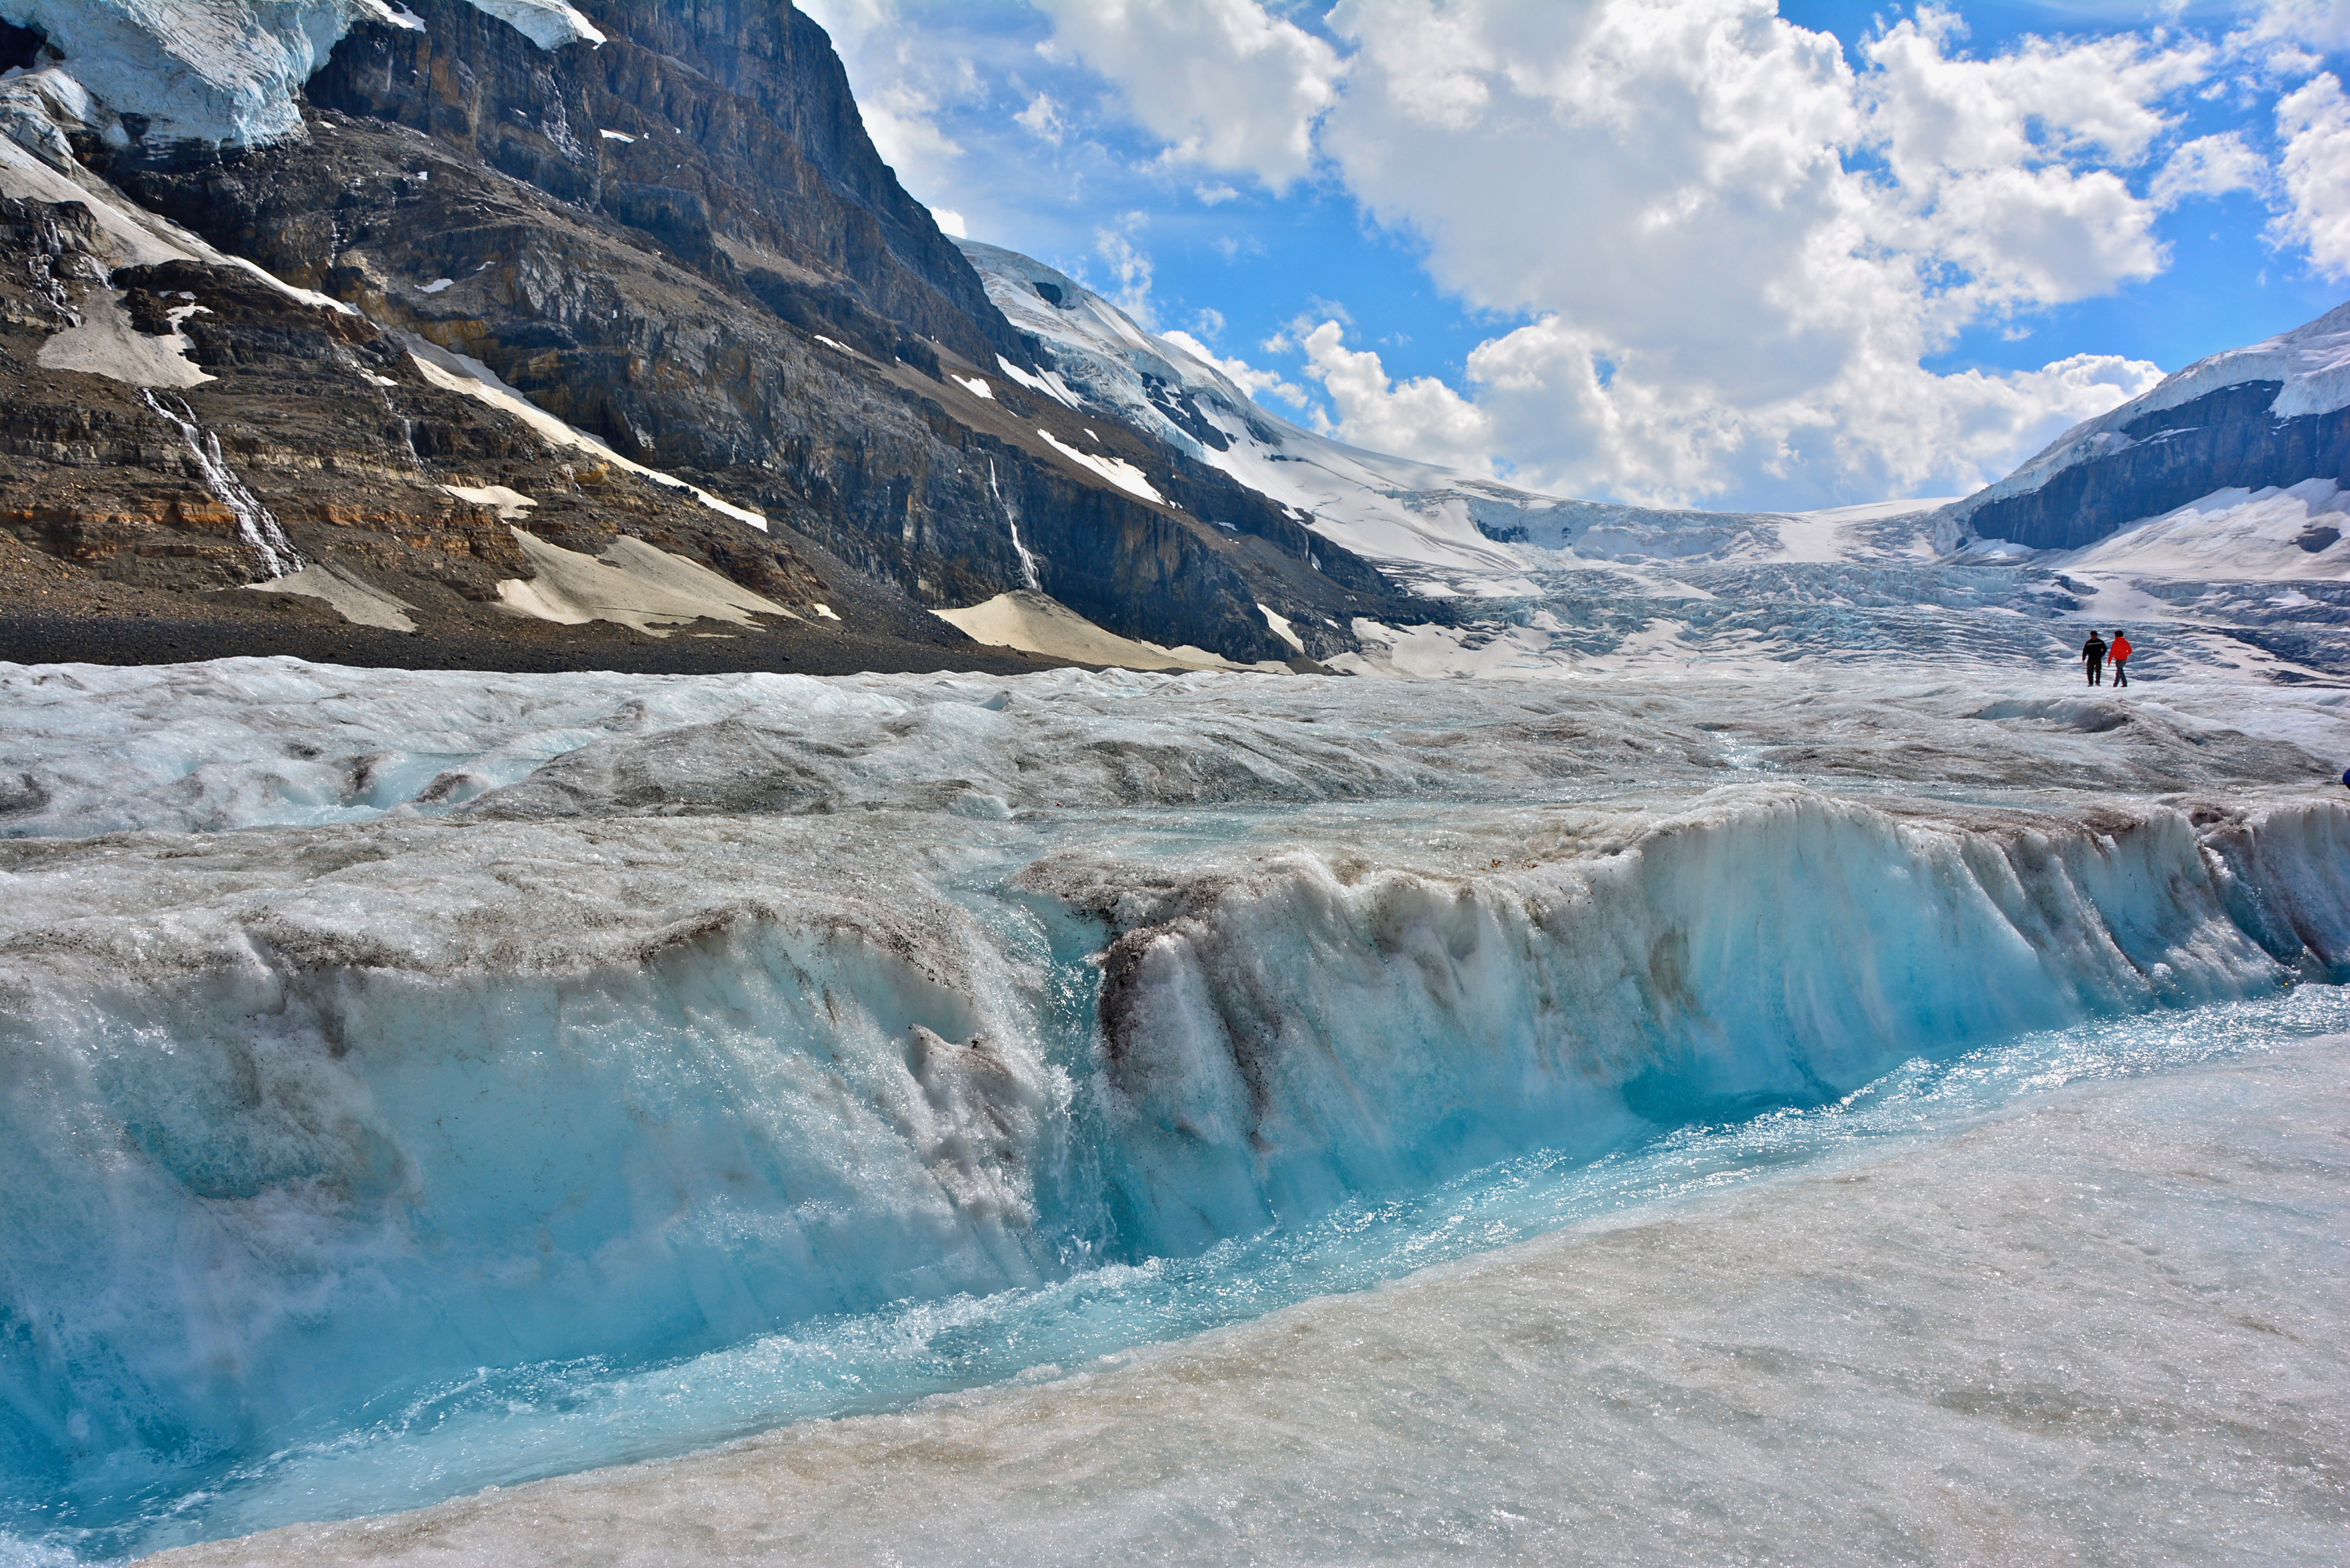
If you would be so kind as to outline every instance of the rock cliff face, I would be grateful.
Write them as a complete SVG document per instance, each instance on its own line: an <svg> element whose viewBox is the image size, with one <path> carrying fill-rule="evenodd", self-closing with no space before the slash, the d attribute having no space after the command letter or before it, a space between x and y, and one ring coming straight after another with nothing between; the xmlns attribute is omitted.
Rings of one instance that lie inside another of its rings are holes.
<svg viewBox="0 0 2350 1568"><path fill-rule="evenodd" d="M1125 637L1201 646L1242 661L1287 659L1260 605L1284 616L1315 655L1351 647L1355 615L1427 619L1429 609L1254 493L1147 432L1024 389L1003 367L1034 370L1035 347L991 305L976 274L874 153L827 38L782 0L581 0L577 8L606 39L546 47L465 0L416 0L403 12L358 18L304 89L304 134L238 148L148 140L135 113L102 106L57 127L72 158L0 142L0 519L19 544L112 584L181 595L265 574L203 450L281 525L292 549L410 605L429 633L546 638L546 625L517 627L506 585L531 575L517 534L591 556L627 535L717 572L803 618L758 623L778 638L879 636L944 650L962 636L926 612L1032 585ZM205 613L255 615L244 595L213 596Z"/></svg>
<svg viewBox="0 0 2350 1568"><path fill-rule="evenodd" d="M2110 427L2106 449L2083 457L2027 491L1991 498L1961 514L1977 534L2039 548L2073 549L2093 543L2136 521L2158 515L2223 489L2285 487L2316 477L2350 484L2350 409L2280 419L2272 410L2284 386L2281 381L2254 381L2226 388L2174 407L2152 410Z"/></svg>

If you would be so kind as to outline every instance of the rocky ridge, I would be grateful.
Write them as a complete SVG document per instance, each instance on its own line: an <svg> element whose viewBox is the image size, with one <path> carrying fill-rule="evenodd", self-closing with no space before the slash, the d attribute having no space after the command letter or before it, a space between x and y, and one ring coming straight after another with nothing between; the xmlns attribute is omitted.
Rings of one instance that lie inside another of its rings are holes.
<svg viewBox="0 0 2350 1568"><path fill-rule="evenodd" d="M1430 618L1366 564L1260 495L1147 431L1032 389L1036 348L990 303L978 276L875 154L828 39L783 0L581 0L575 12L604 39L546 46L467 0L421 0L397 16L359 13L303 90L301 134L236 146L144 135L137 114L72 98L71 59L36 28L11 27L10 141L0 144L0 523L17 543L114 594L165 595L150 615L218 629L192 639L202 651L301 650L270 639L326 602L224 592L275 575L249 511L266 516L291 558L392 603L423 638L539 648L574 639L590 661L678 628L560 627L516 612L548 547L609 566L630 538L749 593L774 610L712 621L689 635L752 666L953 663L981 651L931 611L1037 589L1121 636L1256 662L1293 658L1268 609L1315 656L1349 649L1357 614ZM0 573L0 658L59 645ZM103 617L75 643L103 647Z"/></svg>

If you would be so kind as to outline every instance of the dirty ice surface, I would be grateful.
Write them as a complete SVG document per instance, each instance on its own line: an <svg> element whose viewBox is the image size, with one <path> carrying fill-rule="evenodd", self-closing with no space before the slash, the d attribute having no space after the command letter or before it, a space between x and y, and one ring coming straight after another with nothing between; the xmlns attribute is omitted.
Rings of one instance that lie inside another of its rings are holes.
<svg viewBox="0 0 2350 1568"><path fill-rule="evenodd" d="M287 1526L374 1521L224 1546L201 1562L1428 1561L1816 1557L1830 1518L1846 1559L2325 1560L2341 1530L2340 1188L2327 1152L2350 974L2349 690L2187 663L2118 694L2054 664L1825 659L1440 682L1239 672L707 678L351 671L278 660L0 670L0 1563L105 1562Z"/></svg>

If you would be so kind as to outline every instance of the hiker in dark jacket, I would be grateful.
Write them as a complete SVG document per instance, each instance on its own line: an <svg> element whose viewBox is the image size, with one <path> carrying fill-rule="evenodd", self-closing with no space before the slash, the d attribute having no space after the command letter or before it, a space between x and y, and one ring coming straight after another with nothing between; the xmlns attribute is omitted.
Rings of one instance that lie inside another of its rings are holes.
<svg viewBox="0 0 2350 1568"><path fill-rule="evenodd" d="M2107 645L2094 629L2083 646L2081 655L2086 672L2086 684L2095 687L2102 685L2102 667L2107 653Z"/></svg>

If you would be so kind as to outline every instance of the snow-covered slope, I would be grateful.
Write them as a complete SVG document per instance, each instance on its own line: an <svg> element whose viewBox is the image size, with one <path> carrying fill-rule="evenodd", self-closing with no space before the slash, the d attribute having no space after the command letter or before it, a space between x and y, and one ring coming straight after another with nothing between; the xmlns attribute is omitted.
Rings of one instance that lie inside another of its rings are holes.
<svg viewBox="0 0 2350 1568"><path fill-rule="evenodd" d="M150 135L163 140L242 145L281 140L302 129L296 94L356 21L369 19L413 28L424 26L412 13L386 0L0 0L0 20L38 30L62 61L62 69L116 117L135 114L151 122ZM513 26L543 48L604 41L603 35L566 0L469 0L475 7Z"/></svg>
<svg viewBox="0 0 2350 1568"><path fill-rule="evenodd" d="M1978 504L2038 489L2066 469L2137 443L2124 429L2147 415L2167 411L2230 388L2265 381L2282 384L2267 411L2275 418L2321 414L2350 406L2350 303L2301 327L2254 345L2210 356L2165 379L2153 390L2073 428L2003 479L1967 500Z"/></svg>
<svg viewBox="0 0 2350 1568"><path fill-rule="evenodd" d="M2079 549L2143 521L2190 506L2207 514L2228 507L2221 495L2293 487L2310 478L2339 479L2350 456L2350 310L2347 304L2300 327L2257 344L2212 355L2168 378L2147 393L2072 429L2003 479L1952 506L1948 516L1981 535L2043 548Z"/></svg>
<svg viewBox="0 0 2350 1568"><path fill-rule="evenodd" d="M2144 576L2202 582L2350 579L2350 545L2342 542L2350 524L2350 496L2334 479L2314 478L2288 487L2222 490L2116 534L2070 555L2064 563L2068 571L2127 573Z"/></svg>
<svg viewBox="0 0 2350 1568"><path fill-rule="evenodd" d="M1055 379L1035 389L1102 406L1310 520L1315 531L1366 556L1425 593L1522 595L1535 592L1527 573L1582 561L1839 559L1867 545L1844 513L1816 516L1666 510L1558 498L1446 468L1349 446L1268 413L1222 372L1168 339L1146 331L1117 306L1061 272L1000 246L962 242L994 303L1016 327L1040 339L1055 363ZM1936 503L1896 504L1891 513L1923 512Z"/></svg>

